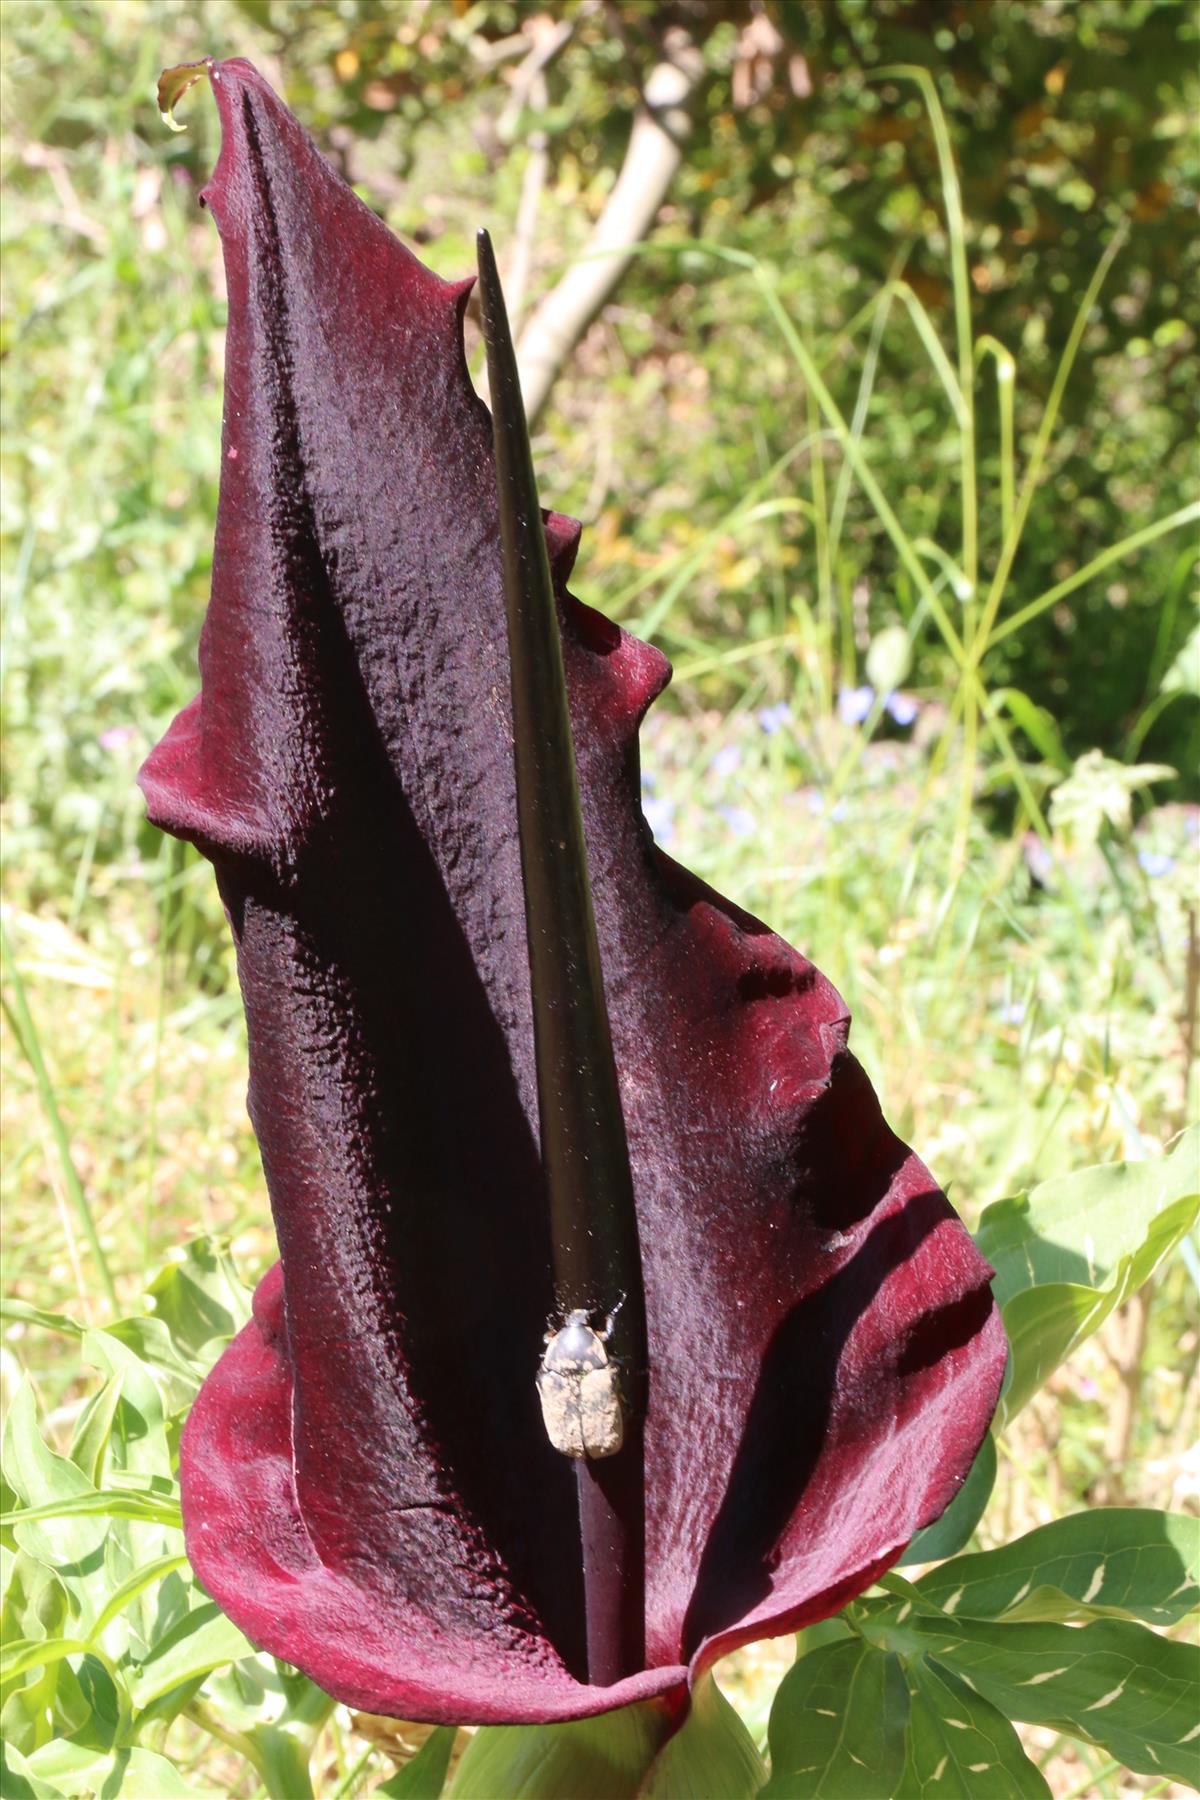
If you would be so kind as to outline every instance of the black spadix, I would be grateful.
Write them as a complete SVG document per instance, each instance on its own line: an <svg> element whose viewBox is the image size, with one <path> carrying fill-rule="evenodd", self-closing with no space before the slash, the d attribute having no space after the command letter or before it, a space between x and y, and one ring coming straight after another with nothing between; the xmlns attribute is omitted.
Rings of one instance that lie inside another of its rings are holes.
<svg viewBox="0 0 1200 1800"><path fill-rule="evenodd" d="M517 807L527 923L542 1159L551 1224L556 1296L564 1323L574 1311L605 1324L625 1415L623 1447L598 1465L586 1457L577 1463L585 1583L589 1679L606 1686L638 1666L641 1656L644 1544L641 1419L646 1375L645 1309L633 1187L592 904L557 610L514 350L490 236L481 229L477 240L480 298L492 408L511 686Z"/></svg>

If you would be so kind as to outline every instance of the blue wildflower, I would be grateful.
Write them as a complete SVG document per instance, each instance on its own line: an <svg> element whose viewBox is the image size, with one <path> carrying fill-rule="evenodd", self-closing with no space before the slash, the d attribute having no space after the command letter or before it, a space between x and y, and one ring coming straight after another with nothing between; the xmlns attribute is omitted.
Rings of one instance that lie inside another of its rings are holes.
<svg viewBox="0 0 1200 1800"><path fill-rule="evenodd" d="M874 691L871 686L865 685L854 688L843 688L839 690L837 698L837 711L839 719L845 724L852 725L862 723L870 713L874 699Z"/></svg>
<svg viewBox="0 0 1200 1800"><path fill-rule="evenodd" d="M669 843L674 835L675 805L669 800L649 797L644 799L642 807L643 815L656 840L663 844Z"/></svg>
<svg viewBox="0 0 1200 1800"><path fill-rule="evenodd" d="M920 707L914 696L897 691L889 694L885 703L885 709L896 724L903 728L911 726L919 715Z"/></svg>
<svg viewBox="0 0 1200 1800"><path fill-rule="evenodd" d="M734 806L722 806L719 810L721 817L726 821L734 835L742 837L749 836L754 832L755 826L753 817L745 808Z"/></svg>
<svg viewBox="0 0 1200 1800"><path fill-rule="evenodd" d="M759 726L767 736L773 735L791 722L792 714L789 704L783 701L760 710L757 715Z"/></svg>

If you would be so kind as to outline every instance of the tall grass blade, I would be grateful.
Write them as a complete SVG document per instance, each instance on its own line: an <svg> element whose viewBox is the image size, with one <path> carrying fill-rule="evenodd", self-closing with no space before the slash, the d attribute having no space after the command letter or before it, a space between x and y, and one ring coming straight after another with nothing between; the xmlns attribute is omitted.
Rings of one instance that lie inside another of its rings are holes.
<svg viewBox="0 0 1200 1800"><path fill-rule="evenodd" d="M118 1311L118 1298L108 1262L101 1244L92 1210L73 1158L69 1139L42 1052L40 1039L30 1010L23 981L3 924L0 918L0 958L7 967L12 1000L4 999L4 1009L33 1074L40 1102L57 1151L63 1180L94 1258L101 1285L114 1314Z"/></svg>
<svg viewBox="0 0 1200 1800"><path fill-rule="evenodd" d="M978 516L973 385L974 357L971 315L971 298L961 191L947 120L930 71L918 65L886 65L869 73L871 81L898 79L912 81L920 89L931 123L938 160L949 244L959 385L962 405L960 444L962 504L962 564L973 591L978 582Z"/></svg>
<svg viewBox="0 0 1200 1800"><path fill-rule="evenodd" d="M1101 257L1078 310L1044 410L1020 492L1011 526L1003 547L980 618L972 650L973 659L979 661L992 641L991 635L1021 539L1034 494L1037 490L1064 393L1081 343L1088 318L1126 235L1126 228L1123 224L1114 233Z"/></svg>
<svg viewBox="0 0 1200 1800"><path fill-rule="evenodd" d="M1014 418L1016 366L1013 356L998 340L989 334L983 334L976 342L975 351L977 364L986 356L992 357L995 363L998 406L1000 423L1000 505L1002 541L1006 541L1010 532L1015 508L1015 431Z"/></svg>
<svg viewBox="0 0 1200 1800"><path fill-rule="evenodd" d="M1200 520L1200 500L1185 506L1111 545L1078 570L1038 596L995 627L988 641L989 650L1114 563L1173 531Z"/></svg>

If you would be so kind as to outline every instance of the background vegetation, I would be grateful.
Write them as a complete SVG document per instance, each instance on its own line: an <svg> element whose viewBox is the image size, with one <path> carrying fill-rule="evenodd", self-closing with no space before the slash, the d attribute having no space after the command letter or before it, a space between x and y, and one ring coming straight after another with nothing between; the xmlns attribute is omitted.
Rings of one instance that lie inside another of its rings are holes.
<svg viewBox="0 0 1200 1800"><path fill-rule="evenodd" d="M264 69L364 196L445 275L469 269L476 224L528 259L528 308L572 267L614 187L638 94L673 30L695 55L693 135L651 236L559 377L535 441L544 499L585 521L577 592L668 650L678 675L645 730L646 812L667 847L814 956L854 1007L855 1041L895 1125L931 1163L972 1225L986 1202L1088 1162L1156 1156L1195 1111L1198 647L1195 610L1196 144L1195 15L1169 0L840 0L536 6L381 0L9 1L3 23L5 559L6 1283L23 1304L97 1325L137 1306L148 1279L197 1232L222 1237L247 1280L273 1256L261 1173L243 1110L244 1042L230 946L207 866L146 828L133 773L193 686L216 503L224 309L216 232L194 203L216 153L216 117L201 94L184 103L185 137L167 134L152 102L159 68L206 53L247 55ZM1196 1508L1196 1256L1188 1240L1006 1429L983 1544L1099 1501ZM73 1341L24 1317L6 1327L4 1376L30 1367L47 1436L65 1445L95 1387ZM1034 1729L1029 1740L1060 1795L1165 1791L1095 1752ZM391 1765L334 1716L323 1794L353 1793ZM187 1753L219 1793L256 1791L197 1731ZM726 1686L754 1720L772 1649L732 1666ZM531 55L555 22L572 27L532 80Z"/></svg>

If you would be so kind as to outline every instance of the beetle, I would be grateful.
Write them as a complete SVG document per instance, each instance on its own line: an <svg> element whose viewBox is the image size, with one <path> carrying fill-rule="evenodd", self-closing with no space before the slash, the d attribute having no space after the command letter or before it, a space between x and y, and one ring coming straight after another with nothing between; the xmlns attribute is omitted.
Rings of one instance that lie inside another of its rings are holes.
<svg viewBox="0 0 1200 1800"><path fill-rule="evenodd" d="M611 1331L611 1317L601 1333L592 1328L586 1310L574 1309L559 1330L547 1333L536 1384L546 1431L553 1447L567 1456L597 1460L620 1452L624 1439L624 1410L616 1361L610 1359L606 1347Z"/></svg>

